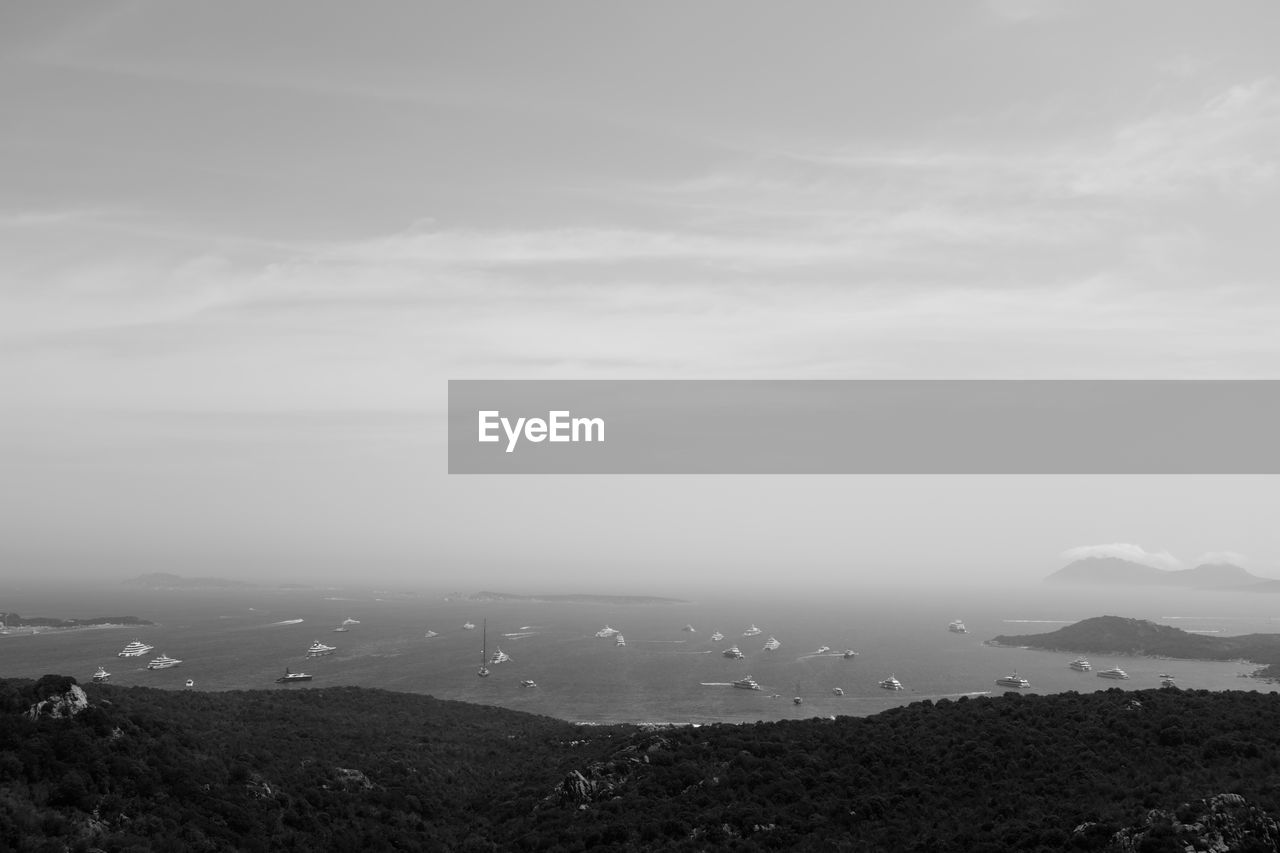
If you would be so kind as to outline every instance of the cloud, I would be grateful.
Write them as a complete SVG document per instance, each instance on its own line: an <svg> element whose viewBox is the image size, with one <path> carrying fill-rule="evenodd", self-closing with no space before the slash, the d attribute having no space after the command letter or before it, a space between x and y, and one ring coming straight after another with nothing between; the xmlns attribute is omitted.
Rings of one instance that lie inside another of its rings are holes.
<svg viewBox="0 0 1280 853"><path fill-rule="evenodd" d="M1094 557L1104 557L1117 558L1164 570L1178 570L1186 568L1185 564L1167 551L1157 552L1149 552L1139 545L1126 543L1106 544L1081 546L1063 551L1062 558L1070 560L1076 560Z"/></svg>
<svg viewBox="0 0 1280 853"><path fill-rule="evenodd" d="M1228 564L1242 566L1250 559L1245 555L1238 552L1230 551L1211 551L1200 555L1195 562L1198 564L1208 564L1212 565L1223 564Z"/></svg>

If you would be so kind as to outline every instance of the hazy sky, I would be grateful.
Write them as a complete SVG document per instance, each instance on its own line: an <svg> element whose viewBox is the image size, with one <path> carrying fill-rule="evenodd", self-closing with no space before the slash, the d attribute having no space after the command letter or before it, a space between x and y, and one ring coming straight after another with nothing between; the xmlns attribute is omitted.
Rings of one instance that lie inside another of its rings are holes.
<svg viewBox="0 0 1280 853"><path fill-rule="evenodd" d="M1236 552L1252 570L1280 577L1275 478L535 478L447 477L443 402L448 378L1280 378L1280 51L1280 9L1273 3L983 1L923 3L324 3L5 3L0 12L0 552L4 572L121 578L152 569L240 577L458 579L459 586L649 592L681 577L862 578L891 567L899 576L1038 578L1061 565L1067 549L1121 542L1192 565L1203 552Z"/></svg>

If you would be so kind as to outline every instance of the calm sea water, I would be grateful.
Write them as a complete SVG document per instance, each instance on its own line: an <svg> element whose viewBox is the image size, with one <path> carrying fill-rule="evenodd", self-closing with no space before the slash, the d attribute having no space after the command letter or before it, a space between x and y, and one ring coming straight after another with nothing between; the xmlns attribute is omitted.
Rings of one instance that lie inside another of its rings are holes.
<svg viewBox="0 0 1280 853"><path fill-rule="evenodd" d="M309 689L305 685L277 686L272 682L286 667L315 674L310 686L361 685L489 704L583 722L734 722L873 713L913 701L1004 691L993 680L1014 670L1032 682L1031 693L1155 688L1166 671L1184 688L1275 690L1275 686L1242 676L1257 668L1245 662L1170 661L1120 656L1090 656L1096 670L1115 665L1130 673L1130 681L1116 682L1068 669L1072 655L986 645L983 641L999 634L1040 633L1098 614L1134 616L1220 636L1280 632L1280 598L1214 593L1066 593L1052 588L919 595L901 592L790 592L755 596L703 595L687 603L625 606L448 601L438 594L355 590L241 590L233 592L157 592L118 587L76 590L0 589L0 610L64 618L132 614L159 623L150 629L110 628L0 636L0 675L14 678L67 673L87 682L99 663L113 673L112 683L182 689L190 677L198 690ZM478 679L485 622L489 653L499 646L512 658ZM156 647L144 658L119 658L115 654L135 636ZM185 661L173 670L146 671L145 662L160 652ZM339 648L333 656L307 660L305 650L314 639ZM625 648L593 634L607 624L625 633ZM734 689L728 683L748 674L765 688L759 692ZM877 687L891 673L907 688L895 694ZM722 657L722 650L736 643L746 656L740 661ZM971 633L949 633L947 623L963 618ZM360 620L345 633L332 632L345 618ZM774 652L762 647L771 635L783 644ZM758 637L741 635L752 622L763 631ZM521 679L535 679L537 689L520 688ZM839 655L847 647L860 653L851 660ZM720 643L709 640L716 629L726 634Z"/></svg>

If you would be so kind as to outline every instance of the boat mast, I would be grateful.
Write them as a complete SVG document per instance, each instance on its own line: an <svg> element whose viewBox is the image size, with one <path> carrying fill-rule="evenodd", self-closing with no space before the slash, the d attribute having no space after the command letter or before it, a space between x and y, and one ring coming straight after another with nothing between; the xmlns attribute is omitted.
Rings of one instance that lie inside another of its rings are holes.
<svg viewBox="0 0 1280 853"><path fill-rule="evenodd" d="M482 637L482 655L481 664L477 672L477 676L484 677L489 676L489 671L486 665L487 657L487 619L483 620Z"/></svg>

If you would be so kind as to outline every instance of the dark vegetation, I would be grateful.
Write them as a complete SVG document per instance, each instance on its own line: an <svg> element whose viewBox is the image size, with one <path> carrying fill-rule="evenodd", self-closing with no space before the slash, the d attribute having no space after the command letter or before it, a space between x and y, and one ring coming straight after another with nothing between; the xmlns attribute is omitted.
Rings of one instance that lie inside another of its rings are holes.
<svg viewBox="0 0 1280 853"><path fill-rule="evenodd" d="M209 693L84 684L92 706L69 719L30 719L25 712L36 701L67 689L73 679L50 675L38 682L0 681L0 850L263 850L805 850L1031 851L1102 850L1118 830L1141 823L1154 808L1176 811L1182 803L1229 792L1273 815L1280 813L1280 696L1260 693L1162 690L1003 696L916 703L871 717L659 729L584 727L507 710L361 688ZM1140 849L1158 851L1172 836L1153 832Z"/></svg>
<svg viewBox="0 0 1280 853"><path fill-rule="evenodd" d="M14 612L0 612L0 621L9 627L48 627L61 628L84 627L102 625L121 625L144 626L155 625L151 621L132 616L120 616L98 617L86 619L66 619L47 617L23 617Z"/></svg>
<svg viewBox="0 0 1280 853"><path fill-rule="evenodd" d="M1050 650L1095 653L1117 653L1201 660L1246 660L1267 665L1256 674L1261 677L1280 677L1280 634L1253 634L1230 637L1215 637L1187 632L1177 628L1158 624L1145 620L1112 616L1103 616L1087 619L1055 631L1029 635L997 636L991 642L995 644Z"/></svg>

